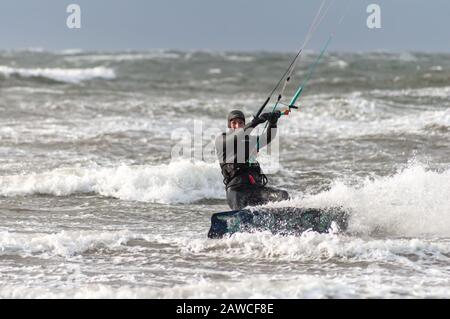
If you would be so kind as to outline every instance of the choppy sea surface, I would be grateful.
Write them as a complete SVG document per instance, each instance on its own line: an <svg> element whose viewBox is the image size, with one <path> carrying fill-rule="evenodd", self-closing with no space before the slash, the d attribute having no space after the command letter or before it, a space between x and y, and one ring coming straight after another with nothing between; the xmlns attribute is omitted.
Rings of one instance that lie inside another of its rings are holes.
<svg viewBox="0 0 450 319"><path fill-rule="evenodd" d="M166 50L109 52L22 50L2 50L0 59L0 298L450 298L450 54L404 53L329 53L322 60L299 102L300 109L279 120L279 171L269 176L270 184L290 191L292 199L274 206L319 207L342 206L352 211L348 232L323 234L307 232L300 236L279 236L268 233L236 234L221 240L207 239L211 214L228 209L218 163L213 158L175 159L173 155L180 143L207 145L214 138L212 132L225 129L227 112L239 107L250 117L260 106L289 63L294 53L179 51ZM286 95L287 101L304 77L317 55L307 51L302 57ZM196 142L191 137L200 124L204 139Z"/></svg>

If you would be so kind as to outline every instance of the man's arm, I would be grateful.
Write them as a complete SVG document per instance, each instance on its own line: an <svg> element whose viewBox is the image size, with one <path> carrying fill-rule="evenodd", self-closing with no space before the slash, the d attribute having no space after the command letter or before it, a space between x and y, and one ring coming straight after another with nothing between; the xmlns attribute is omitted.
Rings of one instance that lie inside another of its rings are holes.
<svg viewBox="0 0 450 319"><path fill-rule="evenodd" d="M244 130L246 134L250 134L253 129L260 124L261 124L267 121L267 116L263 116L265 115L263 113L261 116L257 118L253 118L253 120L244 127Z"/></svg>
<svg viewBox="0 0 450 319"><path fill-rule="evenodd" d="M261 134L258 138L259 142L258 143L258 148L261 149L261 148L266 146L271 143L271 142L275 137L277 133L277 122L281 115L281 111L274 111L276 112L265 113L260 116L263 117L267 118L269 124L265 133Z"/></svg>

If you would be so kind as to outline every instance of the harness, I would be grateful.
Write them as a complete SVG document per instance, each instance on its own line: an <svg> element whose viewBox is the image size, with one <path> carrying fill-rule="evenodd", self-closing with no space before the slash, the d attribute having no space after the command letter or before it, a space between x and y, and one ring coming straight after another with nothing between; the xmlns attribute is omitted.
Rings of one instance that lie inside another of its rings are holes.
<svg viewBox="0 0 450 319"><path fill-rule="evenodd" d="M247 185L265 186L267 184L268 180L267 176L262 173L259 163L243 163L239 164L233 163L221 163L220 166L221 166L222 174L224 177L223 182L227 189L231 187L235 187Z"/></svg>
<svg viewBox="0 0 450 319"><path fill-rule="evenodd" d="M249 148L249 136L245 135L245 163L239 163L235 152L233 162L229 163L225 162L227 158L226 153L226 133L223 133L223 155L222 162L220 165L223 177L224 177L223 182L227 189L231 187L246 186L265 186L268 181L267 175L263 174L259 163L255 161L251 162L249 159L250 155ZM238 142L237 140L237 136L234 136L234 150L237 151Z"/></svg>

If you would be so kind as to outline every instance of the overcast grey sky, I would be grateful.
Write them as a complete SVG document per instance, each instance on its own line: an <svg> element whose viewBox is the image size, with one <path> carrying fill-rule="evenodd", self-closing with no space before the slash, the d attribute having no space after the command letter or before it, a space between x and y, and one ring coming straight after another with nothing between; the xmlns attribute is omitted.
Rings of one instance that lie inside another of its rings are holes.
<svg viewBox="0 0 450 319"><path fill-rule="evenodd" d="M321 1L316 0L119 0L2 0L0 4L0 49L20 49L34 47L54 50L69 49L93 49L112 50L131 49L238 50L293 51L298 49ZM401 51L450 52L450 0L350 0L349 10L343 23L338 29L330 51L374 51L378 50ZM337 0L308 48L316 50L322 46L345 8L347 0ZM371 2L381 6L382 29L369 29L366 25L366 8ZM71 2L80 5L82 29L69 29L66 25L66 8Z"/></svg>

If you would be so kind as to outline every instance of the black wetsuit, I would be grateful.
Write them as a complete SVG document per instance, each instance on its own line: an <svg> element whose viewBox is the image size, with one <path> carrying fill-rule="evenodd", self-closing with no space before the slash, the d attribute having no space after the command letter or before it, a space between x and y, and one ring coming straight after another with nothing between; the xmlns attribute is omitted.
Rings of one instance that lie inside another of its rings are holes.
<svg viewBox="0 0 450 319"><path fill-rule="evenodd" d="M251 131L260 123L254 121L243 128L235 130L231 130L218 136L216 140L215 146L226 188L227 202L231 209L238 210L248 206L255 206L264 204L273 201L287 200L290 197L286 191L265 186L267 183L267 178L263 173L258 162L249 160L257 156L259 149L266 146L272 141L276 134L276 123L269 124L265 134L258 136L250 135Z"/></svg>

